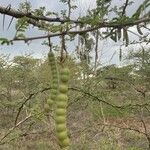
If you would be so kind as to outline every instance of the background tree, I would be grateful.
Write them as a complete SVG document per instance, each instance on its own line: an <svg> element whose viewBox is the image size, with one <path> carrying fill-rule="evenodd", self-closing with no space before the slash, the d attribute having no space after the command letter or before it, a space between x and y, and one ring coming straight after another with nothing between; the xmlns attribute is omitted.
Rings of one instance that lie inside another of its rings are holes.
<svg viewBox="0 0 150 150"><path fill-rule="evenodd" d="M72 149L105 149L129 149L150 149L149 117L150 109L149 80L149 49L143 48L136 52L132 51L128 56L127 61L131 60L131 63L126 63L126 66L119 67L115 65L103 66L98 66L98 58L99 42L105 39L110 39L116 42L120 41L120 46L128 46L132 44L141 43L149 44L149 35L145 34L144 30L149 32L150 15L149 11L150 1L144 0L135 12L129 15L126 9L135 3L132 1L127 0L120 6L113 6L113 0L97 0L94 8L88 9L87 13L73 19L73 15L77 7L73 1L69 0L59 0L65 7L59 12L55 12L47 11L45 7L41 7L33 9L30 2L26 2L20 3L18 10L11 8L11 6L6 7L0 6L0 12L3 16L3 29L5 25L5 16L11 16L12 18L8 26L9 29L14 18L16 18L15 34L13 39L8 39L2 36L0 39L1 46L5 44L10 45L17 41L24 41L27 45L34 40L41 40L44 45L49 47L49 49L55 53L59 68L63 65L71 69L71 79L69 83L69 88L68 121L68 126L72 143L71 146ZM47 149L60 149L59 145L54 133L55 131L53 124L54 122L53 113L46 114L44 110L44 105L48 98L51 91L51 82L50 70L47 58L43 59L35 59L30 56L15 56L12 60L2 55L0 59L0 125L0 149ZM32 26L46 34L33 37L28 37L26 31ZM71 54L69 44L75 42L75 51L77 55L75 57ZM129 33L136 34L137 40L132 40ZM53 41L53 37L59 39L58 45ZM137 27L137 33L133 32L131 27ZM122 60L122 50L120 50L120 60ZM94 57L95 60L94 67L92 63Z"/></svg>

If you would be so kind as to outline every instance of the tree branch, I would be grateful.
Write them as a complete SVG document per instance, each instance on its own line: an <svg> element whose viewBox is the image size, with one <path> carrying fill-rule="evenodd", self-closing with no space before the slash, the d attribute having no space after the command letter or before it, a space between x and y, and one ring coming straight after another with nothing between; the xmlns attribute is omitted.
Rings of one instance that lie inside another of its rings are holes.
<svg viewBox="0 0 150 150"><path fill-rule="evenodd" d="M16 125L20 114L24 106L28 101L39 93L41 93L50 89L51 88L45 88L40 91L34 92L36 93L31 93L24 101L18 109L18 110L15 120L15 125Z"/></svg>
<svg viewBox="0 0 150 150"><path fill-rule="evenodd" d="M3 14L11 16L17 18L21 18L26 17L30 19L32 19L36 21L42 20L40 21L55 22L63 23L67 22L78 23L82 23L81 21L75 20L66 19L56 18L51 18L43 16L36 16L31 13L26 13L18 11L15 11L17 10L11 8L8 10L6 6L6 8L1 6L0 7L0 13Z"/></svg>
<svg viewBox="0 0 150 150"><path fill-rule="evenodd" d="M0 139L0 144L10 133L11 135L12 131L22 124L30 118L31 118L31 115L28 116L24 119L17 123L14 127L10 128L6 134Z"/></svg>
<svg viewBox="0 0 150 150"><path fill-rule="evenodd" d="M133 26L139 24L143 22L150 22L150 18L142 18L136 21L132 22L131 21L120 24L116 22L111 23L113 22L108 23L110 22L104 22L99 24L98 26L85 29L85 30L69 31L60 32L58 33L50 34L42 36L31 37L27 38L16 38L10 41L25 41L25 42L34 40L43 39L50 37L56 37L69 34L83 34L89 32L91 32L98 29L108 27L116 28L120 28L128 26Z"/></svg>
<svg viewBox="0 0 150 150"><path fill-rule="evenodd" d="M126 9L128 5L129 0L126 0L125 5L123 8L122 15L123 17L125 15L126 11Z"/></svg>

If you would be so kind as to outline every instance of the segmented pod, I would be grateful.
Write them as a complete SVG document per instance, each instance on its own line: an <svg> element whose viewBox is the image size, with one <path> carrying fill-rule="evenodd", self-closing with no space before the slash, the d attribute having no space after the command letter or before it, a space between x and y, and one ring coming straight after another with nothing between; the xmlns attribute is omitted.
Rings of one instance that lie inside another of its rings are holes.
<svg viewBox="0 0 150 150"><path fill-rule="evenodd" d="M49 113L50 111L50 107L47 103L45 104L44 105L44 109L45 113Z"/></svg>
<svg viewBox="0 0 150 150"><path fill-rule="evenodd" d="M52 100L56 99L57 95L53 94L50 95L51 99L54 99Z"/></svg>
<svg viewBox="0 0 150 150"><path fill-rule="evenodd" d="M52 84L51 88L53 89L57 89L58 87L58 85L56 84Z"/></svg>
<svg viewBox="0 0 150 150"><path fill-rule="evenodd" d="M66 122L66 118L65 115L57 115L57 118L56 116L55 120L57 124L65 123Z"/></svg>
<svg viewBox="0 0 150 150"><path fill-rule="evenodd" d="M60 78L61 81L64 82L68 82L69 78L68 75L61 75Z"/></svg>
<svg viewBox="0 0 150 150"><path fill-rule="evenodd" d="M56 115L59 116L64 116L66 113L66 109L62 108L58 108L56 111Z"/></svg>
<svg viewBox="0 0 150 150"><path fill-rule="evenodd" d="M57 68L57 64L55 58L55 56L53 52L49 52L48 55L48 59L51 70L52 79L51 88L52 88L51 91L50 95L47 101L47 104L49 105L49 109L51 109L56 98L58 93L58 85L59 81ZM48 110L48 106L46 107Z"/></svg>
<svg viewBox="0 0 150 150"><path fill-rule="evenodd" d="M61 95L61 93L57 96L57 100L58 102L63 101L67 101L68 100L68 96L66 94L62 93Z"/></svg>
<svg viewBox="0 0 150 150"><path fill-rule="evenodd" d="M64 101L59 101L61 102L57 102L57 108L66 108L67 107L67 103Z"/></svg>
<svg viewBox="0 0 150 150"><path fill-rule="evenodd" d="M47 102L47 104L51 107L53 103L53 100L52 99L48 99Z"/></svg>
<svg viewBox="0 0 150 150"><path fill-rule="evenodd" d="M52 78L51 91L50 97L47 101L47 104L45 104L46 111L48 112L50 109L49 107L52 105L55 100L56 100L55 121L56 131L56 133L57 137L59 141L61 148L65 148L69 146L70 142L67 131L66 120L66 111L68 98L67 94L68 90L68 83L70 72L68 68L63 68L60 72L60 77L58 75L57 66L54 54L51 51L48 55L49 64L51 67ZM59 85L59 78L60 78L60 82L61 82Z"/></svg>
<svg viewBox="0 0 150 150"><path fill-rule="evenodd" d="M59 93L57 97L56 106L56 110L55 114L56 116L55 120L56 124L56 133L58 134L56 134L58 138L60 145L63 148L68 147L70 143L70 141L68 137L66 123L66 111L68 99L67 93L68 91L68 84L67 86L68 82L70 73L68 68L65 68L60 71L60 81L61 83L59 85Z"/></svg>
<svg viewBox="0 0 150 150"><path fill-rule="evenodd" d="M61 144L62 147L67 147L70 143L70 142L69 138L67 138L63 140Z"/></svg>
<svg viewBox="0 0 150 150"><path fill-rule="evenodd" d="M60 75L67 75L69 78L70 72L71 71L67 68L63 68L65 69L62 69L60 73L62 74Z"/></svg>
<svg viewBox="0 0 150 150"><path fill-rule="evenodd" d="M63 141L68 138L67 131L62 131L57 134L59 135L57 135L59 140L62 141ZM60 144L62 143L61 141Z"/></svg>
<svg viewBox="0 0 150 150"><path fill-rule="evenodd" d="M65 124L60 124L56 125L56 130L58 133L64 131L68 130L66 128L66 124L64 123Z"/></svg>
<svg viewBox="0 0 150 150"><path fill-rule="evenodd" d="M52 89L51 91L51 95L52 94L56 95L58 91L56 90L58 89Z"/></svg>
<svg viewBox="0 0 150 150"><path fill-rule="evenodd" d="M64 85L66 84L62 84L60 85L59 86L59 91L62 93L67 93L68 91L68 86Z"/></svg>

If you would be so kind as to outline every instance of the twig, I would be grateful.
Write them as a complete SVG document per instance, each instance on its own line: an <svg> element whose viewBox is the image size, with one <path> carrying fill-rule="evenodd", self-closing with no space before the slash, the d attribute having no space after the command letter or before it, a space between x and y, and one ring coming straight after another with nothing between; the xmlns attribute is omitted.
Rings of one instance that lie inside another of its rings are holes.
<svg viewBox="0 0 150 150"><path fill-rule="evenodd" d="M125 15L127 6L128 6L129 0L126 0L125 5L123 8L122 15L123 17Z"/></svg>
<svg viewBox="0 0 150 150"><path fill-rule="evenodd" d="M31 114L24 119L17 123L14 127L10 128L6 134L0 139L0 144L10 133L11 135L12 131L22 124L30 118L31 118Z"/></svg>
<svg viewBox="0 0 150 150"><path fill-rule="evenodd" d="M150 150L150 136L148 132L146 124L143 118L142 114L140 115L141 121L142 123L145 131L145 135L149 144L148 150L149 149Z"/></svg>
<svg viewBox="0 0 150 150"><path fill-rule="evenodd" d="M36 94L41 93L50 89L50 87L46 88L45 88L41 90L34 93L31 93L24 101L19 108L15 119L15 125L16 125L20 114L24 106L32 97L38 95Z"/></svg>
<svg viewBox="0 0 150 150"><path fill-rule="evenodd" d="M25 38L16 38L12 40L10 40L11 42L16 41L30 41L34 40L43 39L50 37L57 37L63 35L72 34L74 35L79 34L83 34L89 32L91 32L98 29L107 27L110 28L110 27L115 28L122 28L128 26L133 26L139 24L143 22L150 22L150 18L141 18L133 22L130 21L122 23L123 24L120 24L116 22L103 22L99 23L99 25L95 27L87 28L83 30L77 30L71 31L57 32L59 33L50 34L42 36L29 37Z"/></svg>
<svg viewBox="0 0 150 150"><path fill-rule="evenodd" d="M98 55L98 45L99 41L98 43L99 35L99 31L97 29L95 39L96 39L95 46L95 61L94 72L96 76L97 63Z"/></svg>
<svg viewBox="0 0 150 150"><path fill-rule="evenodd" d="M44 16L36 16L34 15L30 12L26 13L18 11L17 11L14 9L10 8L8 12L8 8L6 7L7 8L0 6L0 13L3 14L11 16L15 18L21 18L26 17L35 21L39 21L39 20L43 21L52 22L58 22L63 23L68 22L79 23L81 24L82 22L77 20L63 19L56 17L58 18L51 18Z"/></svg>

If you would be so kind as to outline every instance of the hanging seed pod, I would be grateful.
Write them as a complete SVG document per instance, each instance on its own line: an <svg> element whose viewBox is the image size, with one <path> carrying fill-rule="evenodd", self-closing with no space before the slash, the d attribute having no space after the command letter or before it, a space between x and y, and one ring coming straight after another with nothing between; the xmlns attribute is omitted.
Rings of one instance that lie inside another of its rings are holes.
<svg viewBox="0 0 150 150"><path fill-rule="evenodd" d="M57 64L55 58L55 56L53 52L49 52L48 55L48 59L51 70L52 79L51 88L52 88L51 91L50 95L47 101L48 106L49 104L49 109L51 109L56 98L58 93L58 85L59 81L57 68ZM48 107L47 108L48 110Z"/></svg>
<svg viewBox="0 0 150 150"><path fill-rule="evenodd" d="M123 29L123 39L126 43L125 44L126 48L129 44L129 38L128 33L126 29Z"/></svg>
<svg viewBox="0 0 150 150"><path fill-rule="evenodd" d="M121 38L121 29L119 27L117 32L118 38L119 41Z"/></svg>
<svg viewBox="0 0 150 150"><path fill-rule="evenodd" d="M57 124L61 124L66 122L66 118L64 114L63 116L61 115L57 115L55 119L55 120Z"/></svg>
<svg viewBox="0 0 150 150"><path fill-rule="evenodd" d="M57 67L56 61L53 53L51 51L48 55L49 63L51 67L52 77L52 84L51 86L52 88L50 97L47 101L46 107L46 111L48 111L50 106L54 103L52 102L56 100L55 120L56 130L56 134L60 144L61 148L66 148L70 145L70 141L68 137L67 131L66 120L66 111L68 99L67 93L68 91L68 83L70 72L68 68L65 68L61 70L60 75L60 79L61 83L59 85L59 81ZM57 93L59 92L59 94ZM59 91L58 90L59 88Z"/></svg>
<svg viewBox="0 0 150 150"><path fill-rule="evenodd" d="M67 136L67 131L62 131L58 133L58 139L61 141L60 144L66 139L67 139L68 135Z"/></svg>
<svg viewBox="0 0 150 150"><path fill-rule="evenodd" d="M119 58L120 62L122 59L122 49L120 47Z"/></svg>
<svg viewBox="0 0 150 150"><path fill-rule="evenodd" d="M68 96L66 94L62 93L63 94L60 93L57 98L58 103L64 101L65 103L68 99ZM60 91L59 90L59 92L60 92Z"/></svg>
<svg viewBox="0 0 150 150"><path fill-rule="evenodd" d="M70 71L68 68L63 68L65 69L62 69L60 73L62 74L60 75L67 75L69 79Z"/></svg>
<svg viewBox="0 0 150 150"><path fill-rule="evenodd" d="M53 104L53 100L52 99L48 99L47 102L47 104L51 107Z"/></svg>
<svg viewBox="0 0 150 150"><path fill-rule="evenodd" d="M67 138L63 140L61 144L62 147L67 147L70 143L70 142L69 138Z"/></svg>
<svg viewBox="0 0 150 150"><path fill-rule="evenodd" d="M59 116L64 116L66 113L66 109L64 108L58 108L56 111L56 115Z"/></svg>
<svg viewBox="0 0 150 150"><path fill-rule="evenodd" d="M49 113L50 111L50 107L47 103L45 104L44 105L44 111L45 113Z"/></svg>
<svg viewBox="0 0 150 150"><path fill-rule="evenodd" d="M62 93L67 93L68 91L68 86L64 85L66 84L62 84L60 85L59 86L59 91Z"/></svg>
<svg viewBox="0 0 150 150"><path fill-rule="evenodd" d="M139 25L137 25L137 30L140 35L144 35L143 34Z"/></svg>
<svg viewBox="0 0 150 150"><path fill-rule="evenodd" d="M66 124L59 124L57 125L56 126L56 130L58 133L64 131L68 130L66 128Z"/></svg>
<svg viewBox="0 0 150 150"><path fill-rule="evenodd" d="M59 85L59 93L57 97L56 106L55 118L56 126L56 131L59 142L61 147L64 148L68 147L70 145L70 141L68 137L66 123L66 111L68 99L67 93L68 91L68 82L70 73L68 68L65 68L61 70L60 75L60 81L61 83Z"/></svg>
<svg viewBox="0 0 150 150"><path fill-rule="evenodd" d="M61 102L57 102L57 107L60 108L66 108L67 107L67 103L64 101L59 101Z"/></svg>

